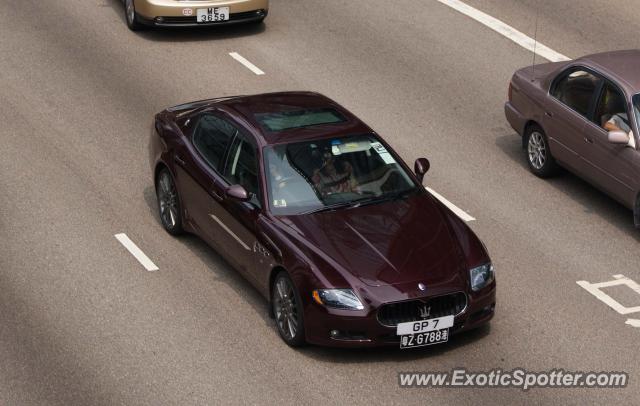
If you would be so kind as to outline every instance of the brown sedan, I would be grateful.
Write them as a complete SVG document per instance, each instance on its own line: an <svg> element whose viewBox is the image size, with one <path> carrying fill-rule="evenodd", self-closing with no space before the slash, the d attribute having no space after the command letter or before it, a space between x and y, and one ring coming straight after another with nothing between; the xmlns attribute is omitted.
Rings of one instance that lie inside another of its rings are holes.
<svg viewBox="0 0 640 406"><path fill-rule="evenodd" d="M635 225L640 228L640 163L638 123L640 119L640 49L596 54L565 62L551 63L520 69L513 75L509 87L509 99L505 106L505 114L512 127L522 136L530 170L539 177L550 177L559 165L579 175L629 208L633 210Z"/></svg>

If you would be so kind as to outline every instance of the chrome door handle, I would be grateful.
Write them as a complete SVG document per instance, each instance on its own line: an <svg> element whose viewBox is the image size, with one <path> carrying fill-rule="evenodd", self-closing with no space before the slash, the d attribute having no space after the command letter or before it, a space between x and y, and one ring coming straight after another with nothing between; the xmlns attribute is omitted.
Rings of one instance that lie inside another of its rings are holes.
<svg viewBox="0 0 640 406"><path fill-rule="evenodd" d="M584 141L590 144L592 144L595 142L591 139L586 137L584 137Z"/></svg>
<svg viewBox="0 0 640 406"><path fill-rule="evenodd" d="M553 113L549 112L545 112L544 115L550 118L554 117L553 116Z"/></svg>

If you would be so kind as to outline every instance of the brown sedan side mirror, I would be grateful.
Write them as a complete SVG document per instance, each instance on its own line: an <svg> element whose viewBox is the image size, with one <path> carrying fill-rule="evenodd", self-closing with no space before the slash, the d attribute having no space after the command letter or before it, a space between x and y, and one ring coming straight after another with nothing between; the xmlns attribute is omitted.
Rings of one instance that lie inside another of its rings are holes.
<svg viewBox="0 0 640 406"><path fill-rule="evenodd" d="M629 135L623 131L612 131L608 132L608 141L613 144L627 145L629 142Z"/></svg>
<svg viewBox="0 0 640 406"><path fill-rule="evenodd" d="M428 159L424 158L418 158L415 162L414 167L414 171L421 183L423 180L425 175L428 171L430 168L430 163Z"/></svg>
<svg viewBox="0 0 640 406"><path fill-rule="evenodd" d="M243 186L237 184L231 186L227 188L225 193L227 197L241 202L245 202L250 200L250 195Z"/></svg>

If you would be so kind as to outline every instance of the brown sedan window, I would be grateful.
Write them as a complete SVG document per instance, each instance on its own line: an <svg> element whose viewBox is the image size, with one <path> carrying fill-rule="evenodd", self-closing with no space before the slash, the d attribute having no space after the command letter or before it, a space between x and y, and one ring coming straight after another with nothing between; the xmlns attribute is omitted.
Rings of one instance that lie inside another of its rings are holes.
<svg viewBox="0 0 640 406"><path fill-rule="evenodd" d="M626 104L624 96L616 87L609 83L606 83L603 88L594 119L597 124L609 131L615 130L629 132L630 130L629 118L626 112Z"/></svg>
<svg viewBox="0 0 640 406"><path fill-rule="evenodd" d="M589 72L582 70L577 70L559 79L554 85L552 91L552 95L569 107L586 117L589 112L589 108L595 92L599 79L594 75Z"/></svg>

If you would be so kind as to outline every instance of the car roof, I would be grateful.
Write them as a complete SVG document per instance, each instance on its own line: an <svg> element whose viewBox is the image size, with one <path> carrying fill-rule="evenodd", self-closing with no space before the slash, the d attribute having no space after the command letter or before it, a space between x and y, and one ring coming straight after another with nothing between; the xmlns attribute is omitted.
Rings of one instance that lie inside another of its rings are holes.
<svg viewBox="0 0 640 406"><path fill-rule="evenodd" d="M265 145L312 140L373 132L371 128L339 104L325 96L314 92L280 92L246 96L240 96L213 102L218 105L223 105L239 114L249 124L255 129L254 133L260 137L260 141ZM256 114L274 113L310 109L328 109L335 109L345 120L338 123L316 125L279 131L269 131L256 119Z"/></svg>
<svg viewBox="0 0 640 406"><path fill-rule="evenodd" d="M588 55L577 59L576 62L592 67L613 79L626 89L629 94L634 94L640 92L640 55L640 50L622 50Z"/></svg>

